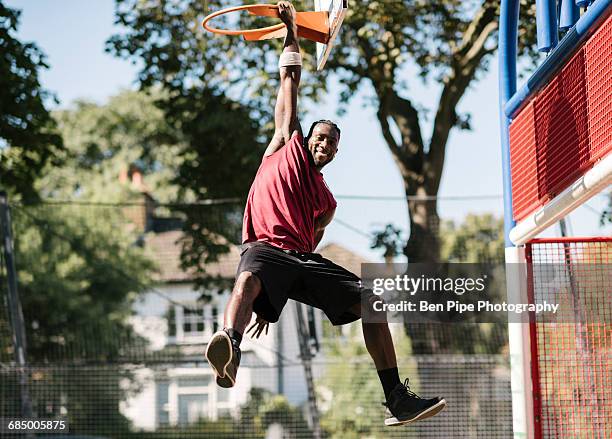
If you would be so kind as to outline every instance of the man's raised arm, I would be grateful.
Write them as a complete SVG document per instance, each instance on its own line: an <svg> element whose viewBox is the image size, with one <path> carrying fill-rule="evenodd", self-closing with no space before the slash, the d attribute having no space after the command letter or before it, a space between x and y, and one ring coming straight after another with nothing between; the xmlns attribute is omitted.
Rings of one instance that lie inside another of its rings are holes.
<svg viewBox="0 0 612 439"><path fill-rule="evenodd" d="M279 59L280 83L275 110L275 133L263 156L271 155L286 144L296 132L301 134L301 128L297 116L297 98L301 72L301 59L297 34L296 11L293 5L287 1L280 1L278 5L280 17L287 27L287 35L285 39L283 51Z"/></svg>

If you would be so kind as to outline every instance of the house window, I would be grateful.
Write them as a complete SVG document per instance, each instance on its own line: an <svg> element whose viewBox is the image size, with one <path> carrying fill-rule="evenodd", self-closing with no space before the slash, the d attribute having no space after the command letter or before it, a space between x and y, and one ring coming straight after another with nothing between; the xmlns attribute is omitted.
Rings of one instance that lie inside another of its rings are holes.
<svg viewBox="0 0 612 439"><path fill-rule="evenodd" d="M206 392L201 394L178 394L178 422L179 426L185 426L196 422L202 418L208 418L208 404L209 396Z"/></svg>
<svg viewBox="0 0 612 439"><path fill-rule="evenodd" d="M171 306L168 311L167 317L168 321L168 333L169 337L176 337L176 311L174 306Z"/></svg>
<svg viewBox="0 0 612 439"><path fill-rule="evenodd" d="M169 425L169 412L168 397L169 383L166 381L158 381L156 384L156 404L157 424L161 426L162 425Z"/></svg>
<svg viewBox="0 0 612 439"><path fill-rule="evenodd" d="M230 401L230 390L226 388L223 388L219 387L215 390L217 390L217 401L221 403L226 403Z"/></svg>
<svg viewBox="0 0 612 439"><path fill-rule="evenodd" d="M218 311L217 307L213 305L211 310L212 312L212 332L214 333L218 331L219 329L218 315Z"/></svg>
<svg viewBox="0 0 612 439"><path fill-rule="evenodd" d="M199 306L191 308L184 307L183 310L183 320L182 318L183 332L184 336L200 336L204 334L204 309L200 304Z"/></svg>
<svg viewBox="0 0 612 439"><path fill-rule="evenodd" d="M221 416L227 416L235 406L235 402L231 402L231 390L218 387L211 373L201 374L196 374L175 369L169 371L172 376L163 378L156 381L156 400L157 426L170 425L186 426L197 422L202 419L217 419Z"/></svg>
<svg viewBox="0 0 612 439"><path fill-rule="evenodd" d="M191 303L182 305L176 304L170 307L167 314L168 324L168 334L172 342L182 343L183 342L203 342L219 329L219 311L217 306L212 304Z"/></svg>

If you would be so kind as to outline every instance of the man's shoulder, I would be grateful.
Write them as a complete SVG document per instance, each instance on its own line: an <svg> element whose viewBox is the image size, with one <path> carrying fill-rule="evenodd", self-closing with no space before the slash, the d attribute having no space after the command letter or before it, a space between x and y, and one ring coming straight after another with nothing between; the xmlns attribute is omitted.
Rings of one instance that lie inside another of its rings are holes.
<svg viewBox="0 0 612 439"><path fill-rule="evenodd" d="M299 147L303 147L304 145L304 140L302 136L299 132L295 132L292 136L290 140L288 141L286 145L291 145Z"/></svg>
<svg viewBox="0 0 612 439"><path fill-rule="evenodd" d="M304 140L300 134L294 134L291 138L279 151L284 151L280 154L290 160L292 157L295 161L302 162L308 162L308 152L304 145Z"/></svg>
<svg viewBox="0 0 612 439"><path fill-rule="evenodd" d="M287 154L290 150L299 148L303 148L304 141L300 133L295 133L292 137L279 148L271 154L265 154L263 159L265 159L276 156Z"/></svg>

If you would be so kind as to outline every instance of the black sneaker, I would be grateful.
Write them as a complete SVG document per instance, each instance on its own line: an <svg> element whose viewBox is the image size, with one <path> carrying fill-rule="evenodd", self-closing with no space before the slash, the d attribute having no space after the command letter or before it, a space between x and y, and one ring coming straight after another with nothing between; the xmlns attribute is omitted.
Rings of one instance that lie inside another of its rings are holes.
<svg viewBox="0 0 612 439"><path fill-rule="evenodd" d="M205 355L216 376L216 381L218 385L225 388L229 388L234 386L236 380L236 376L240 361L241 355L240 349L234 346L228 334L223 330L216 332L211 338L208 344Z"/></svg>
<svg viewBox="0 0 612 439"><path fill-rule="evenodd" d="M409 385L409 381L407 378L403 384L399 384L392 390L386 403L382 403L387 409L385 424L387 426L398 426L421 420L426 419L435 415L444 409L446 405L446 401L439 397L429 399L425 399L420 397L410 390Z"/></svg>

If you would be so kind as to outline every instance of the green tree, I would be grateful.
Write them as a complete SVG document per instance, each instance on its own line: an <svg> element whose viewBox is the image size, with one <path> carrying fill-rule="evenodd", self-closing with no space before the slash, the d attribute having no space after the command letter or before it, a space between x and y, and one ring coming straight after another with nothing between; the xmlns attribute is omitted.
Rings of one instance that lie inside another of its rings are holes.
<svg viewBox="0 0 612 439"><path fill-rule="evenodd" d="M600 218L600 226L603 226L607 224L612 224L612 193L611 191L608 195L608 204L606 208L602 211Z"/></svg>
<svg viewBox="0 0 612 439"><path fill-rule="evenodd" d="M69 109L54 112L53 116L64 140L65 150L62 155L63 166L48 166L37 182L37 189L45 198L64 199L98 202L126 202L140 194L139 189L134 190L119 180L134 164L146 177L146 183L142 189L150 190L160 203L175 202L183 189L174 182L179 168L185 160L182 156L186 148L176 129L166 122L164 113L155 106L156 95L129 91L125 91L109 98L104 105L86 101L75 101Z"/></svg>
<svg viewBox="0 0 612 439"><path fill-rule="evenodd" d="M176 128L186 143L184 166L178 173L177 182L180 186L194 191L197 200L209 198L244 197L256 170L268 139L263 135L271 131L272 97L275 91L266 74L253 66L264 66L267 52L262 49L249 52L244 59L246 44L229 38L212 39L204 36L199 24L205 13L206 4L216 8L221 2L204 2L190 1L179 4L163 2L141 2L137 0L117 0L116 19L127 31L109 39L106 49L118 56L143 61L143 67L138 77L141 87L147 90L154 88L161 90L155 104L162 110L167 123ZM234 69L235 62L243 66Z"/></svg>
<svg viewBox="0 0 612 439"><path fill-rule="evenodd" d="M439 220L436 199L444 167L446 147L452 128L470 129L470 114L459 114L457 107L468 89L488 70L490 61L497 48L496 40L500 1L478 0L467 1L449 0L432 2L390 1L369 0L351 8L341 34L342 42L333 53L328 68L337 72L344 87L342 95L344 101L348 103L361 83L369 83L374 97L373 102L385 141L401 175L406 195L414 197L408 201L410 224L410 237L404 250L410 261L436 261L440 259ZM526 14L523 23L519 47L524 55L538 56L532 44L534 40L534 5L523 9ZM411 98L411 90L419 86L409 75L421 77L422 85L440 94L434 108L428 108ZM424 132L423 125L430 111L434 116L430 133ZM393 127L397 129L399 136L394 136Z"/></svg>
<svg viewBox="0 0 612 439"><path fill-rule="evenodd" d="M34 188L34 182L46 163L57 163L55 156L62 148L61 137L56 133L54 121L45 106L45 100L52 96L41 87L38 76L40 70L48 67L45 61L45 57L41 50L33 43L23 43L14 37L18 26L20 12L7 7L0 1L0 78L0 185L14 195L18 195L25 201L36 200L38 196Z"/></svg>
<svg viewBox="0 0 612 439"><path fill-rule="evenodd" d="M489 214L478 215L474 214L468 214L462 223L458 225L453 221L443 221L440 236L442 241L441 252L441 260L453 262L467 262L474 263L493 262L504 263L504 248L503 219Z"/></svg>
<svg viewBox="0 0 612 439"><path fill-rule="evenodd" d="M46 204L33 206L13 206L15 251L20 294L26 326L29 360L35 363L58 358L85 358L91 360L109 360L120 354L122 340L118 336L129 330L125 320L131 315L131 305L138 295L149 287L153 265L140 246L134 245L136 237L118 211L112 207L94 207L78 205Z"/></svg>
<svg viewBox="0 0 612 439"><path fill-rule="evenodd" d="M402 178L406 195L423 197L409 199L410 237L403 252L412 261L437 261L440 257L439 219L436 199L445 162L446 145L453 128L470 129L470 114L459 114L457 107L465 93L488 69L491 58L497 48L495 40L498 26L499 1L467 1L450 0L431 2L386 2L371 0L351 8L342 32L342 43L335 52L328 67L338 73L344 86L342 97L348 103L361 83L369 83L383 136ZM440 91L438 100L434 108L427 108L410 97L411 86L420 78L426 84ZM536 57L536 52L529 43L534 41L534 20L528 19L534 14L534 7L523 8L526 13L520 41L522 53ZM423 126L429 112L434 115L430 133L424 133ZM399 137L393 134L393 126L399 133Z"/></svg>
<svg viewBox="0 0 612 439"><path fill-rule="evenodd" d="M129 422L119 411L119 403L139 385L127 370L117 365L117 360L136 346L147 346L128 323L133 302L149 285L153 266L140 247L134 245L136 235L116 208L46 203L12 206L16 266L27 339L27 359L31 373L30 394L35 413L44 417L68 416L71 432L99 434L128 432ZM20 416L16 376L7 376L7 382L0 389L6 410ZM91 422L102 418L105 422Z"/></svg>
<svg viewBox="0 0 612 439"><path fill-rule="evenodd" d="M166 204L166 214L182 218L186 235L182 242L183 248L182 256L185 269L196 269L198 283L202 285L218 284L219 280L211 279L206 272L206 265L228 250L229 244L237 241L241 225L242 200L218 204L191 204L211 197L218 198L245 196L236 186L246 187L257 162L254 158L259 152L258 146L252 147L256 133L247 134L249 127L228 131L223 123L228 120L249 118L236 105L223 98L202 95L199 99L203 112L194 115L183 113L179 120L159 107L168 97L162 91L150 89L148 93L127 91L112 97L103 105L82 101L76 102L72 108L53 113L66 144L62 166L48 166L36 185L45 197L98 202L143 202L142 191L149 191L158 203ZM120 175L124 175L131 166L136 166L145 175L144 184L139 187L120 184ZM237 149L243 154L231 153Z"/></svg>
<svg viewBox="0 0 612 439"><path fill-rule="evenodd" d="M387 224L384 230L374 232L370 248L374 249L379 248L384 249L383 257L385 262L389 263L393 261L395 257L399 256L402 252L401 251L405 244L404 240L402 238L402 231L391 224Z"/></svg>
<svg viewBox="0 0 612 439"><path fill-rule="evenodd" d="M371 358L367 351L361 335L360 324L352 324L347 335L339 337L329 334L334 329L327 325L323 328L329 335L323 349L326 360L326 369L320 380L316 384L319 404L322 408L321 424L330 439L356 439L364 437L377 438L387 437L388 433L381 428L381 420L384 414L384 408L379 404L385 398ZM411 349L410 341L401 330L392 333L399 361L398 365L401 372L414 369L416 365L409 356ZM418 382L415 378L411 383L413 390L418 391Z"/></svg>
<svg viewBox="0 0 612 439"><path fill-rule="evenodd" d="M503 219L490 214L467 214L463 222L459 224L451 220L443 221L440 230L441 247L440 260L444 262L464 262L468 263L499 262L504 262L504 250ZM384 256L398 256L398 249L406 245L402 237L401 229L392 224L387 224L383 230L373 231L374 237L371 248L384 250Z"/></svg>
<svg viewBox="0 0 612 439"><path fill-rule="evenodd" d="M248 398L245 404L240 407L240 431L242 436L251 437L264 437L267 429L273 424L279 424L289 433L290 437L298 439L312 437L312 433L300 409L291 405L283 395L273 395L268 391L254 386L249 392Z"/></svg>
<svg viewBox="0 0 612 439"><path fill-rule="evenodd" d="M481 264L487 268L495 271L494 280L505 280L504 271L504 238L503 218L498 218L491 214L468 214L461 223L457 224L453 221L443 221L441 227L441 260L457 263L464 263ZM457 325L443 325L439 328L433 328L440 339L449 341L439 344L439 348L450 352L476 354L496 354L501 352L507 344L507 327L505 323L490 323L466 323L460 325L460 336L457 338ZM432 328L420 328L429 335L421 340L415 340L415 348L422 351L430 351L432 344L423 341L433 339Z"/></svg>

